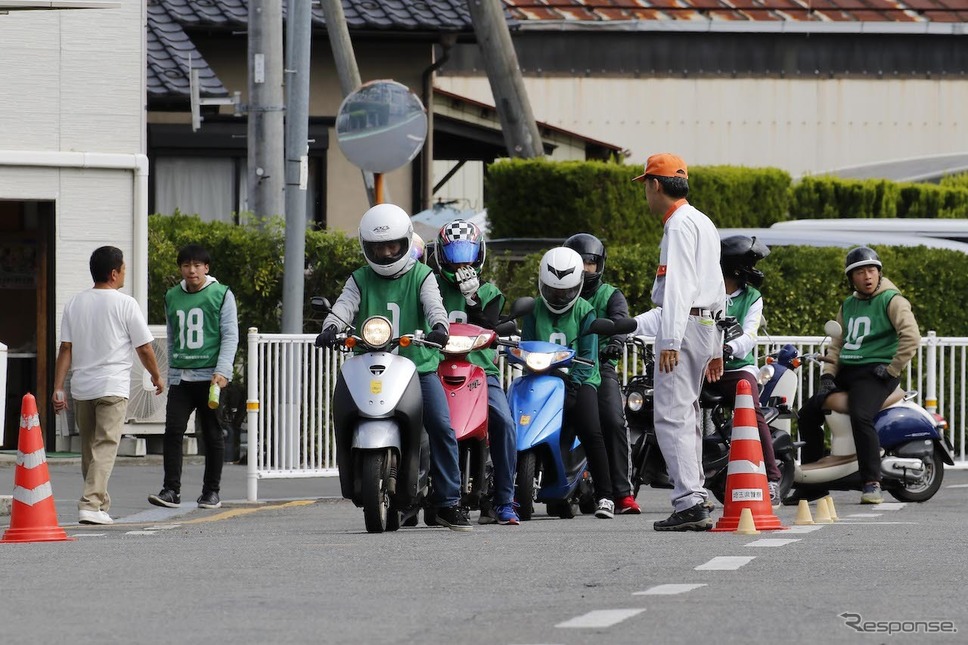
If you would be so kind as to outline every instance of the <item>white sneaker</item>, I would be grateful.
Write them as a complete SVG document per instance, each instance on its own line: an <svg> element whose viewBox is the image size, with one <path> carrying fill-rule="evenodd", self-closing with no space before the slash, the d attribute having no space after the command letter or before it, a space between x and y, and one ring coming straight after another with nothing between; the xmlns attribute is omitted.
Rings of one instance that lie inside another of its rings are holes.
<svg viewBox="0 0 968 645"><path fill-rule="evenodd" d="M771 507L775 510L779 509L781 502L779 491L779 482L769 481L768 484Z"/></svg>
<svg viewBox="0 0 968 645"><path fill-rule="evenodd" d="M610 519L614 518L614 503L611 499L603 498L598 501L595 516L601 519Z"/></svg>
<svg viewBox="0 0 968 645"><path fill-rule="evenodd" d="M103 511L99 510L96 511L84 509L79 509L79 523L82 524L107 525L113 524L114 521L109 514Z"/></svg>

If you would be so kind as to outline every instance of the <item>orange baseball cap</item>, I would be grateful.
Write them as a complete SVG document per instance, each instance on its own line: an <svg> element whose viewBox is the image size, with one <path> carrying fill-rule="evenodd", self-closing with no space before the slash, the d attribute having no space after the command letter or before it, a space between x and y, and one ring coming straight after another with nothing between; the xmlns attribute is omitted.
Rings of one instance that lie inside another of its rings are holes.
<svg viewBox="0 0 968 645"><path fill-rule="evenodd" d="M649 157L645 165L643 174L634 178L633 181L643 181L646 176L667 177L675 177L688 178L687 167L685 163L680 157L670 153L660 153Z"/></svg>

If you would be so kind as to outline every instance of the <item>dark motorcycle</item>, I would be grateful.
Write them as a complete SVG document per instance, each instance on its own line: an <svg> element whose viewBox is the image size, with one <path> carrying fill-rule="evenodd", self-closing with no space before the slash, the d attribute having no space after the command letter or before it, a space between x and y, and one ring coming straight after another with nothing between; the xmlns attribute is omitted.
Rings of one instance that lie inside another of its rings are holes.
<svg viewBox="0 0 968 645"><path fill-rule="evenodd" d="M637 495L643 485L659 488L672 488L664 458L660 450L654 428L653 405L653 376L654 352L640 337L630 340L643 355L644 372L630 379L624 389L626 419L629 427L632 458L632 473L633 495ZM703 432L703 465L706 486L721 503L725 500L726 480L732 425L732 408L726 405L721 396L704 387L700 396ZM781 475L779 484L781 498L789 493L792 486L795 469L795 446L789 432L773 426L774 422L791 414L790 409L767 406L760 406L771 431L772 447Z"/></svg>

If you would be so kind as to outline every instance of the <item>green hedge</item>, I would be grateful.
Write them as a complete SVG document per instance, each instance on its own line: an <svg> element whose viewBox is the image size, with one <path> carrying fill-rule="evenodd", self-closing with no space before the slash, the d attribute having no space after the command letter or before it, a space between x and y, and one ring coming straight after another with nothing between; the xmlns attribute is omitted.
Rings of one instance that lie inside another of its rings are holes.
<svg viewBox="0 0 968 645"><path fill-rule="evenodd" d="M770 256L757 265L767 276L763 287L764 313L770 335L823 335L823 322L835 317L840 304L850 293L843 271L846 248L776 247ZM968 310L968 255L956 251L911 247L878 247L877 250L885 266L885 273L911 302L922 333L933 330L942 336L965 336L964 324L959 316L952 316L950 312ZM652 308L650 294L658 259L658 246L641 245L610 246L604 279L622 289L634 315ZM510 262L505 255L490 258L487 278L492 279L510 298L537 293L538 262L542 254L536 253L519 262Z"/></svg>

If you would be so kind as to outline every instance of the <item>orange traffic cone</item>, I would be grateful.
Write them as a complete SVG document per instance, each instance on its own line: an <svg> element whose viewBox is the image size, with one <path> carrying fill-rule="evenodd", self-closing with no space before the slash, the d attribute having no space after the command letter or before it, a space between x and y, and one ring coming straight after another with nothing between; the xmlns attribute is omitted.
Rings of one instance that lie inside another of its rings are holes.
<svg viewBox="0 0 968 645"><path fill-rule="evenodd" d="M28 393L23 397L14 490L11 512L11 523L0 542L73 541L58 524L54 498L52 492L42 434L34 395Z"/></svg>
<svg viewBox="0 0 968 645"><path fill-rule="evenodd" d="M723 516L712 531L727 532L736 531L740 523L740 518L744 509L749 509L757 530L775 530L786 529L775 515L769 497L768 484L750 386L746 380L740 380L737 385L734 410Z"/></svg>

